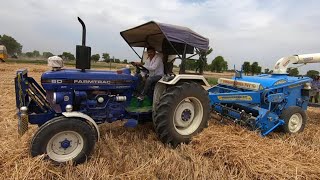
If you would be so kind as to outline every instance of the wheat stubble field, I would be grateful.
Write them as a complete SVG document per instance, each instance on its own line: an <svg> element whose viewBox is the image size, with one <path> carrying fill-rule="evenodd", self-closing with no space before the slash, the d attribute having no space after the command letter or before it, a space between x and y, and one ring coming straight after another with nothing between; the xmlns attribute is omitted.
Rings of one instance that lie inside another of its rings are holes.
<svg viewBox="0 0 320 180"><path fill-rule="evenodd" d="M29 143L36 130L36 126L31 126L26 134L20 139L17 133L17 123L14 88L15 71L23 67L28 68L29 75L39 81L41 74L49 68L45 65L41 65L5 63L0 63L0 179L250 179L320 179L320 109L308 108L308 122L304 132L296 135L287 135L279 133L274 133L263 139L257 132L248 131L244 128L233 125L225 125L218 123L213 117L209 122L209 127L200 134L188 145L183 145L175 149L171 149L159 142L152 128L152 124L143 124L134 129L124 128L121 122L100 125L101 139L96 146L92 158L86 163L76 166L67 165L56 166L47 161L42 160L42 157L31 158L29 154Z"/></svg>

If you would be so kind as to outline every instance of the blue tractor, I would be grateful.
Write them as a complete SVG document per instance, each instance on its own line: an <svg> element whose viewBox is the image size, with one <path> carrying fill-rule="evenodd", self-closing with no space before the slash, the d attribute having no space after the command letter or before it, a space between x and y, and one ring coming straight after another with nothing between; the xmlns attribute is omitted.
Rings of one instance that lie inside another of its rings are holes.
<svg viewBox="0 0 320 180"><path fill-rule="evenodd" d="M57 163L64 163L71 160L76 164L85 162L90 156L100 136L98 124L120 120L126 120L126 126L136 126L139 122L152 121L156 132L160 140L164 143L175 147L181 143L188 143L193 136L202 131L207 125L210 109L208 93L203 86L210 86L202 75L186 74L185 63L189 55L199 57L199 61L203 61L209 44L208 39L185 27L170 25L151 21L147 23L119 33L139 57L143 60L145 56L140 57L134 48L153 46L159 52L163 54L163 61L165 69L165 75L159 82L154 85L153 89L143 101L137 100L136 96L141 82L137 75L137 73L149 74L143 66L136 65L136 75L128 67L114 71L90 70L91 48L86 46L86 27L82 20L78 18L83 27L82 40L82 45L76 46L76 69L64 69L62 59L58 57L52 57L48 59L48 63L52 70L42 73L40 86L33 78L28 76L28 71L24 69L18 70L15 79L16 105L18 109L18 131L21 136L28 130L28 124L35 124L39 127L33 137L30 147L31 155L36 156L44 154L49 159ZM180 73L175 75L172 71L173 62L176 59L181 59Z"/></svg>

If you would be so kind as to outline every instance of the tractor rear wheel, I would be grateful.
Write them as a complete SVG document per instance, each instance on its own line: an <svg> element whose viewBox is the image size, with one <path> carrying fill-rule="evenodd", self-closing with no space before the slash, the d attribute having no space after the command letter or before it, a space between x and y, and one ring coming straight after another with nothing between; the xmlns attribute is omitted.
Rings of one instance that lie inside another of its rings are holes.
<svg viewBox="0 0 320 180"><path fill-rule="evenodd" d="M31 143L31 155L34 157L43 154L48 158L57 163L66 163L67 161L71 161L75 164L79 164L85 162L90 156L94 148L96 140L96 134L93 129L89 124L78 118L67 118L63 116L53 119L42 125L38 130L34 136Z"/></svg>
<svg viewBox="0 0 320 180"><path fill-rule="evenodd" d="M290 134L302 132L304 130L307 118L305 111L301 108L297 106L291 106L293 107L288 107L288 108L284 110L280 116L280 118L284 120L285 122L285 123L282 127L283 131L287 133L292 133Z"/></svg>
<svg viewBox="0 0 320 180"><path fill-rule="evenodd" d="M194 135L202 131L207 125L210 111L210 107L208 93L202 86L194 82L184 82L174 86L167 89L160 98L155 110L154 119L153 119L156 131L160 139L163 143L172 145L174 147L178 146L181 143L188 143Z"/></svg>

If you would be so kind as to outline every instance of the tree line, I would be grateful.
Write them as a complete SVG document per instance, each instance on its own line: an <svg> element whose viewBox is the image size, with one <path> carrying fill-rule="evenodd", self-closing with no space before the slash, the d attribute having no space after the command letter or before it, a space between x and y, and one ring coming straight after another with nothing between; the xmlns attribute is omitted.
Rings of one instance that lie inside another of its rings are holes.
<svg viewBox="0 0 320 180"><path fill-rule="evenodd" d="M205 58L199 61L192 59L188 59L186 62L186 70L192 70L197 71L201 65L205 71L218 72L218 73L223 72L228 70L228 63L223 56L218 56L213 59L209 65L207 62L207 56L213 52L213 48L209 48L209 50L205 54ZM37 49L31 52L27 52L23 53L22 50L23 46L11 36L5 34L0 36L0 45L5 45L9 56L14 57L19 56L31 58L36 58L40 57L47 58L53 56L54 54L50 52L44 52L41 54ZM250 75L261 74L262 70L261 66L259 66L258 62L253 62L252 65L249 61L245 61L242 65L243 72L247 75L252 74ZM109 53L105 52L107 53L102 53L102 57L100 54L95 54L91 56L91 60L96 62L100 60L104 61L108 63L110 62L117 63L128 63L128 59L121 60L117 58L111 57ZM65 60L75 60L75 56L69 52L63 52L62 54L58 55ZM299 76L299 72L298 68L288 68L287 73L291 76ZM306 75L312 77L319 75L319 72L315 70L309 70ZM263 70L265 74L271 74L273 71L267 68Z"/></svg>
<svg viewBox="0 0 320 180"><path fill-rule="evenodd" d="M12 37L5 34L4 35L0 35L0 45L2 45L6 46L7 52L10 57L16 57L18 56L30 58L47 58L53 56L54 56L54 54L50 52L43 52L42 54L37 50L32 51L28 52L22 52L22 48L23 46L16 40ZM121 63L128 63L128 62L127 58L122 61L120 59L116 58L111 58L109 54L110 53L102 53L102 61L108 62ZM70 60L75 60L75 55L69 52L62 52L64 53L57 55L67 61ZM95 54L91 56L91 60L96 62L100 60L100 54Z"/></svg>
<svg viewBox="0 0 320 180"><path fill-rule="evenodd" d="M228 70L228 63L224 58L223 56L218 56L213 59L209 65L207 62L207 56L213 52L213 50L212 48L208 48L210 49L206 52L205 53L204 59L198 59L200 60L194 59L187 59L186 62L186 70L198 71L200 68L201 65L205 71L218 72L220 73L225 71Z"/></svg>
<svg viewBox="0 0 320 180"><path fill-rule="evenodd" d="M243 71L245 75L249 75L251 72L251 75L260 74L261 72L262 67L260 66L259 66L258 62L253 62L251 65L250 62L246 61L245 61L242 66L242 71Z"/></svg>

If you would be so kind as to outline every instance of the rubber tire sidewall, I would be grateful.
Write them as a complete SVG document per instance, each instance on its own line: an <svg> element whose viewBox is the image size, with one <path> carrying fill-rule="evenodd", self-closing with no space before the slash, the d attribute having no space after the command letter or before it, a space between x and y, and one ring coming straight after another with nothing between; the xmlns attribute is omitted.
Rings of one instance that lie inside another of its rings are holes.
<svg viewBox="0 0 320 180"><path fill-rule="evenodd" d="M166 144L171 144L174 148L181 143L188 143L194 135L200 132L208 126L208 122L210 110L210 107L208 93L202 86L194 82L184 82L176 85L167 89L165 93L160 98L159 102L157 105L156 112L154 118L154 123L156 131L162 142ZM183 135L179 134L175 128L174 122L173 118L175 110L177 106L181 101L188 97L195 97L201 102L203 110L203 115L202 120L198 128L192 133L188 135Z"/></svg>
<svg viewBox="0 0 320 180"><path fill-rule="evenodd" d="M89 124L78 118L73 118L59 117L53 119L41 126L33 137L31 144L31 155L34 157L39 155L46 154L46 149L48 143L51 138L56 134L60 132L67 131L74 131L80 134L83 139L83 144L84 142L83 148L79 154L75 158L71 159L74 164L79 164L84 162L89 159L92 152L94 148L96 140L96 135L92 128ZM58 164L61 163L67 163L65 162L57 162L51 159L52 161ZM50 159L47 155L46 158Z"/></svg>
<svg viewBox="0 0 320 180"><path fill-rule="evenodd" d="M283 111L280 116L280 118L284 120L285 124L282 126L282 130L286 133L293 134L298 133L303 131L305 127L307 119L307 116L305 112L301 107L295 106L291 106L284 110ZM296 114L297 113L301 114L302 118L302 124L300 129L296 132L291 132L288 127L289 121L292 115Z"/></svg>

